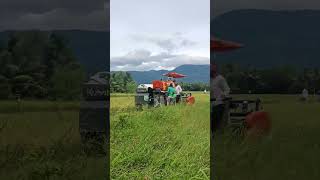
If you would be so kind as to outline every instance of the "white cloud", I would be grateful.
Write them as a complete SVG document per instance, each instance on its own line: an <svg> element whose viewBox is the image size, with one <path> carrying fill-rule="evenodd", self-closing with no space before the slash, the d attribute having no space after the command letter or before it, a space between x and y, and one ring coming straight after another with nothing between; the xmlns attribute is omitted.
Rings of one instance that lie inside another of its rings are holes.
<svg viewBox="0 0 320 180"><path fill-rule="evenodd" d="M132 39L138 43L141 42L145 42L153 44L157 46L163 50L168 51L166 52L171 53L179 49L187 47L191 47L197 44L195 41L190 40L183 36L184 35L180 32L176 32L171 35L167 36L154 36L147 34L136 34L131 36Z"/></svg>
<svg viewBox="0 0 320 180"><path fill-rule="evenodd" d="M116 71L123 71L134 70L138 71L155 70L159 70L163 69L167 70L171 70L181 65L186 64L209 64L210 62L208 56L194 55L192 51L186 49L196 47L197 43L193 41L186 38L183 33L177 32L169 35L165 35L153 36L149 34L138 34L130 35L130 38L135 42L134 46L138 48L140 43L141 47L148 47L148 49L134 49L130 51L124 55L115 56L111 58L111 70ZM152 46L155 47L157 48L152 48Z"/></svg>
<svg viewBox="0 0 320 180"><path fill-rule="evenodd" d="M111 71L138 71L159 70L163 69L167 70L171 70L181 65L186 64L209 64L210 61L208 57L191 56L184 54L175 54L161 53L152 55L150 51L144 50L138 50L129 53L123 56L111 58Z"/></svg>

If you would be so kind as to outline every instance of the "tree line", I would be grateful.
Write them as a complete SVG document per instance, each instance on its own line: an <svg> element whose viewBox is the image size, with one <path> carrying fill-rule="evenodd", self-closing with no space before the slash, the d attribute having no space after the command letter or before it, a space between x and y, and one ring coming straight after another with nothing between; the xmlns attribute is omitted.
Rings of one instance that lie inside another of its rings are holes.
<svg viewBox="0 0 320 180"><path fill-rule="evenodd" d="M113 93L134 93L136 89L137 85L130 74L127 72L120 71L116 72L112 72L110 76L110 92Z"/></svg>
<svg viewBox="0 0 320 180"><path fill-rule="evenodd" d="M246 67L240 66L236 64L225 64L221 65L220 72L226 78L231 89L233 93L245 93L268 94L294 94L301 93L304 88L308 89L311 93L315 92L320 89L320 72L319 68L302 68L300 69L289 65L276 67L272 68L257 68L248 66Z"/></svg>
<svg viewBox="0 0 320 180"><path fill-rule="evenodd" d="M210 90L210 86L209 83L196 82L190 83L185 82L181 82L180 84L184 92L185 91L204 91L204 90L208 91Z"/></svg>
<svg viewBox="0 0 320 180"><path fill-rule="evenodd" d="M78 63L72 50L67 45L67 41L61 37L53 33L41 31L23 31L19 32L12 32L7 42L2 42L0 49L0 99L10 99L20 95L21 98L52 99L79 99L81 92L81 84L85 75L84 71L80 64Z"/></svg>

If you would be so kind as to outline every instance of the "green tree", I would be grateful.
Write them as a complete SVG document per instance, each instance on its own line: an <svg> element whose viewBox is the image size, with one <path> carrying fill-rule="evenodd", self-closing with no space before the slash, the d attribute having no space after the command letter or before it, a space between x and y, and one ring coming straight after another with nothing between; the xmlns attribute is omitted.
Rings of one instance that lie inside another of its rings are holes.
<svg viewBox="0 0 320 180"><path fill-rule="evenodd" d="M50 97L56 100L75 100L80 98L82 85L85 75L83 69L73 68L69 66L70 67L61 67L56 69L50 81L52 86L49 91Z"/></svg>
<svg viewBox="0 0 320 180"><path fill-rule="evenodd" d="M127 72L123 72L119 71L121 72L112 72L111 75L110 84L110 88L111 92L126 93L130 93L135 92L136 86L137 86L131 75Z"/></svg>
<svg viewBox="0 0 320 180"><path fill-rule="evenodd" d="M78 79L82 80L83 71L64 38L56 35L56 34L43 31L21 31L12 33L10 36L6 47L0 50L0 75L5 78L9 88L9 93L8 97L16 93L20 93L25 97L43 98L49 96L51 92L58 92L53 88L57 88L59 73L61 74L62 85L66 80L71 83L70 87L75 87L74 83L77 75L79 75ZM70 98L74 98L78 88L73 88L74 92L66 91L63 96L67 98L70 94ZM6 84L3 89L7 88ZM59 94L60 97L61 92Z"/></svg>

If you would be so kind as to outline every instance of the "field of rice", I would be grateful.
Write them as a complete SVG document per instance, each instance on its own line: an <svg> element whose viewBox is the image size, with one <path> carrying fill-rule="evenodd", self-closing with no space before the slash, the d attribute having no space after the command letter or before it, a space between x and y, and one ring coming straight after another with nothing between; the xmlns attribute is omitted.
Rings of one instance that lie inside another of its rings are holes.
<svg viewBox="0 0 320 180"><path fill-rule="evenodd" d="M117 95L111 96L111 107L110 111L111 121L111 179L210 179L210 147L209 120L210 116L209 101L209 95L206 94L200 93L193 93L196 99L196 103L192 106L181 105L156 108L146 108L142 111L136 111L134 104L134 95L128 95L123 96Z"/></svg>
<svg viewBox="0 0 320 180"><path fill-rule="evenodd" d="M250 98L254 99L258 97L262 98L265 111L269 112L272 122L272 136L255 143L236 140L228 134L223 134L217 135L214 139L214 148L213 152L214 158L214 163L213 168L215 180L272 180L282 180L286 179L295 180L299 180L303 179L314 180L320 179L319 165L320 159L319 152L320 154L320 104L314 97L307 102L298 102L298 95L252 95L250 96L235 96L235 98L242 99Z"/></svg>
<svg viewBox="0 0 320 180"><path fill-rule="evenodd" d="M13 101L2 101L0 104L0 180L39 180L84 179L105 179L107 164L107 160L105 156L88 155L84 150L80 140L78 121L79 117L79 102L59 102L37 101L22 101L20 105Z"/></svg>
<svg viewBox="0 0 320 180"><path fill-rule="evenodd" d="M272 120L272 136L254 143L237 139L227 134L218 134L214 140L214 150L210 152L209 119L209 94L194 93L197 103L193 106L175 106L147 109L137 112L134 106L134 98L132 94L113 94L111 98L111 107L110 111L111 129L110 166L112 179L210 179L210 153L213 155L214 160L213 169L214 179L242 180L281 180L285 179L296 180L306 179L311 180L320 180L319 164L320 160L320 133L319 129L320 125L320 103L313 98L307 102L298 102L298 96L290 95L238 95L233 98L242 99L260 97L263 103L264 110L270 113ZM0 180L19 179L25 180L62 179L105 179L108 166L108 160L105 156L97 155L89 155L84 152L81 143L78 129L79 103L73 102L23 101L20 105L13 101L1 101L0 106Z"/></svg>

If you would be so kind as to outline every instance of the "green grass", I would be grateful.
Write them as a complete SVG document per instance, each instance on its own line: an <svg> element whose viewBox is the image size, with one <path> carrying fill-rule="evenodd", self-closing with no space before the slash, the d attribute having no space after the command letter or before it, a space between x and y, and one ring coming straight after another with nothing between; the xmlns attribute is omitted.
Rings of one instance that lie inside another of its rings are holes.
<svg viewBox="0 0 320 180"><path fill-rule="evenodd" d="M141 112L137 112L134 107L134 99L132 95L124 95L112 96L111 101L111 178L116 179L209 179L210 156L209 139L209 103L208 94L195 94L197 103L192 107L188 106L165 107L156 109L147 109ZM0 102L0 180L23 179L37 180L50 179L105 179L107 161L105 157L89 156L83 152L78 131L78 102L61 102L57 103L42 101L23 101L19 110L15 101ZM306 103L298 102L298 97L290 95L238 95L234 98L250 98L261 97L266 111L270 113L273 125L272 137L255 143L236 140L227 134L215 137L214 142L215 148L212 152L214 156L214 175L216 180L281 180L285 179L296 180L306 179L311 180L320 179L319 167L320 157L320 133L319 129L320 125L320 104L313 99Z"/></svg>
<svg viewBox="0 0 320 180"><path fill-rule="evenodd" d="M44 101L23 101L19 102L15 101L1 101L0 106L0 113L9 113L28 112L32 112L55 111L59 110L66 111L70 111L75 110L73 111L78 111L80 106L79 102L64 102Z"/></svg>
<svg viewBox="0 0 320 180"><path fill-rule="evenodd" d="M151 109L146 109L141 112L135 111L133 96L123 97L116 96L111 98L111 179L209 179L210 165L210 158L209 116L209 95L197 93L196 95L196 104L193 106L174 106Z"/></svg>
<svg viewBox="0 0 320 180"><path fill-rule="evenodd" d="M17 102L8 102L0 102L0 174L1 180L11 180L20 179L24 180L67 179L104 179L106 172L106 157L90 156L85 153L81 144L78 128L78 112L79 103L75 102L63 102L57 103L41 101L32 101L22 102L22 106L20 113L13 110Z"/></svg>
<svg viewBox="0 0 320 180"><path fill-rule="evenodd" d="M320 159L320 140L319 142L320 133L319 129L320 125L320 112L319 110L320 104L314 100L306 103L298 102L298 97L290 95L252 95L250 96L239 96L236 98L248 98L261 97L264 103L264 110L270 113L272 120L273 129L271 138L267 138L258 142L252 143L241 141L235 141L228 135L217 135L214 140L214 178L217 180L223 179L234 180L282 180L286 179L295 180L299 180L303 179L314 180L320 179L319 165Z"/></svg>

